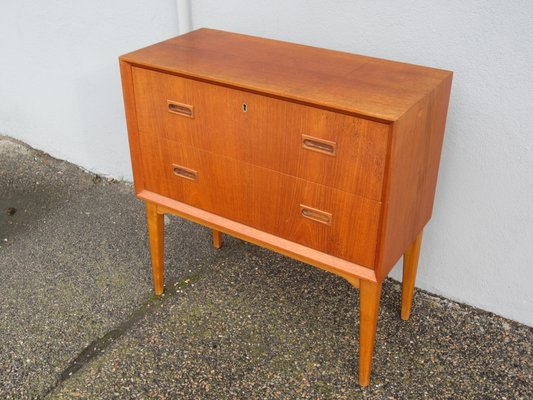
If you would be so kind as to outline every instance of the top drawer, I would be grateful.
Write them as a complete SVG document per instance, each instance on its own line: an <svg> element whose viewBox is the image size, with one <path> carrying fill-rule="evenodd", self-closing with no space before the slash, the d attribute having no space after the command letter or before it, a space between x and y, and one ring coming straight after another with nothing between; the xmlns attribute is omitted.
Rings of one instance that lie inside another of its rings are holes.
<svg viewBox="0 0 533 400"><path fill-rule="evenodd" d="M144 69L133 67L133 78L136 109L140 134L157 135L225 156L376 200L381 201L383 179L389 129L388 125L355 117L216 85Z"/></svg>

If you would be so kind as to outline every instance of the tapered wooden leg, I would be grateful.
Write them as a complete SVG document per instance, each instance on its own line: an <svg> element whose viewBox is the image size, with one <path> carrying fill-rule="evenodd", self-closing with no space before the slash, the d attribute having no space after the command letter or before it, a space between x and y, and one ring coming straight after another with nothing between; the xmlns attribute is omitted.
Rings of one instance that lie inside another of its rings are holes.
<svg viewBox="0 0 533 400"><path fill-rule="evenodd" d="M157 208L156 204L150 202L146 202L147 221L149 237L152 265L152 269L154 290L156 295L162 295L164 288L164 215L157 213Z"/></svg>
<svg viewBox="0 0 533 400"><path fill-rule="evenodd" d="M213 247L218 249L221 247L222 243L222 234L221 232L214 229L212 230L213 242Z"/></svg>
<svg viewBox="0 0 533 400"><path fill-rule="evenodd" d="M370 381L373 352L376 332L381 290L381 283L376 283L364 280L360 280L360 343L359 366L359 384L366 387Z"/></svg>
<svg viewBox="0 0 533 400"><path fill-rule="evenodd" d="M417 237L404 254L403 265L402 292L401 319L405 320L409 319L411 310L415 282L421 245L423 233L422 230Z"/></svg>

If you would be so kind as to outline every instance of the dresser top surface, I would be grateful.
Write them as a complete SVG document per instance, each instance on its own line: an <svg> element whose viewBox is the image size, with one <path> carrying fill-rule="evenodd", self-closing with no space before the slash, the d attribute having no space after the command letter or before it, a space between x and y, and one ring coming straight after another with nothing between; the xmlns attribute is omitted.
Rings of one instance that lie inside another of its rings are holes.
<svg viewBox="0 0 533 400"><path fill-rule="evenodd" d="M204 28L124 55L121 60L138 65L253 91L338 110L386 122L395 121L453 73L448 71L319 48Z"/></svg>

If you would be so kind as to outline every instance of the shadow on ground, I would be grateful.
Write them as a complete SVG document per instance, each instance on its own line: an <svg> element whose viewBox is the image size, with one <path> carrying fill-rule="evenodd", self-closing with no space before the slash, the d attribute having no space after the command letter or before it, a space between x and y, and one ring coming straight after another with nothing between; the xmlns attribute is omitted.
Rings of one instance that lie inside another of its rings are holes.
<svg viewBox="0 0 533 400"><path fill-rule="evenodd" d="M167 267L167 293L159 299L152 296L143 203L135 200L131 184L107 181L0 136L0 344L0 399L46 398L51 399L174 399L454 399L463 398L504 399L533 398L533 334L531 328L417 290L411 321L399 320L400 284L389 279L384 285L371 385L363 390L357 386L358 293L340 278L225 235L223 249L212 250L209 230L173 217L167 221L166 263Z"/></svg>

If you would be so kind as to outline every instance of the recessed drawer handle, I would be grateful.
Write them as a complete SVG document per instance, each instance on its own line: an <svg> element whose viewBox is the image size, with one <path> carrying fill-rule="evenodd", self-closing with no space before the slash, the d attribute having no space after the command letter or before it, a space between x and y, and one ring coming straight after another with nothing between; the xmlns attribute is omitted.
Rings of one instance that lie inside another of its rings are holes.
<svg viewBox="0 0 533 400"><path fill-rule="evenodd" d="M311 220L328 225L331 225L332 221L332 214L316 209L304 205L300 205L301 213L302 216Z"/></svg>
<svg viewBox="0 0 533 400"><path fill-rule="evenodd" d="M194 118L193 113L193 106L173 101L167 99L168 109L169 112L184 116L191 118Z"/></svg>
<svg viewBox="0 0 533 400"><path fill-rule="evenodd" d="M178 176L189 180L196 181L197 181L198 177L198 175L197 171L181 166L174 164L172 166L174 174Z"/></svg>
<svg viewBox="0 0 533 400"><path fill-rule="evenodd" d="M336 155L336 142L325 140L302 134L302 145L304 149L310 150L318 152L329 155L334 156Z"/></svg>

